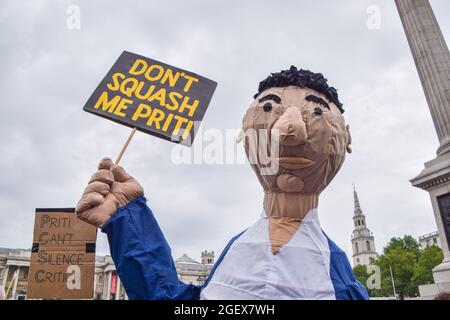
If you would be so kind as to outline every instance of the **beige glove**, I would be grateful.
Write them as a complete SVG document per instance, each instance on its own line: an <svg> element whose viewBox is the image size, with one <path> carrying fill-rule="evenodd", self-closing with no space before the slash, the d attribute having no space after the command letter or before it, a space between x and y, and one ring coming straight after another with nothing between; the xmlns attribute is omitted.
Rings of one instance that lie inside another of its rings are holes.
<svg viewBox="0 0 450 320"><path fill-rule="evenodd" d="M92 177L76 207L76 213L77 217L86 222L101 228L119 208L124 206L131 201L143 195L144 191L141 185L120 166L113 164L112 160L108 158L103 158L99 164L98 170Z"/></svg>

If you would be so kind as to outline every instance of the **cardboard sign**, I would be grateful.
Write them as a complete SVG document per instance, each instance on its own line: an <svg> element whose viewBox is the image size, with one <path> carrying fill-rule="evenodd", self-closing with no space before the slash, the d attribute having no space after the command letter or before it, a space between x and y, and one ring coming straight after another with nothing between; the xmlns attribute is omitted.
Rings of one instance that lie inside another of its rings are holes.
<svg viewBox="0 0 450 320"><path fill-rule="evenodd" d="M217 83L191 72L174 67L130 52L124 51L98 86L83 108L86 111L152 135L177 143L181 143L188 146L192 144L196 132L204 116L216 87Z"/></svg>
<svg viewBox="0 0 450 320"><path fill-rule="evenodd" d="M36 209L36 213L32 249L28 279L27 298L32 299L89 299L93 297L95 262L95 248L97 228L84 222L76 217L74 208L67 209Z"/></svg>

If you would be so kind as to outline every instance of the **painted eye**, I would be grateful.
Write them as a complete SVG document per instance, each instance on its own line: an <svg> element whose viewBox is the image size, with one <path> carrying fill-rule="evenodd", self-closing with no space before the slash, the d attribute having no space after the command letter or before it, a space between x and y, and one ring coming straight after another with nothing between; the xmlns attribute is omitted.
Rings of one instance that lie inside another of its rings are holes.
<svg viewBox="0 0 450 320"><path fill-rule="evenodd" d="M320 104L324 107L328 109L330 109L328 103L321 98L313 95L310 95L305 98L308 101Z"/></svg>
<svg viewBox="0 0 450 320"><path fill-rule="evenodd" d="M324 112L323 111L321 108L317 107L314 109L314 114L319 115L320 115Z"/></svg>
<svg viewBox="0 0 450 320"><path fill-rule="evenodd" d="M263 110L266 112L268 112L272 110L272 104L270 103L266 103L265 105L264 103Z"/></svg>

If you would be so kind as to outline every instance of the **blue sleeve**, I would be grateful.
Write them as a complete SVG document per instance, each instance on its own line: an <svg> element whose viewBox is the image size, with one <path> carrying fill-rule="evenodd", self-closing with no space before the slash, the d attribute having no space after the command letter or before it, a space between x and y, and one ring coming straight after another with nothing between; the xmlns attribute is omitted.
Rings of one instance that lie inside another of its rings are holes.
<svg viewBox="0 0 450 320"><path fill-rule="evenodd" d="M134 200L118 210L114 216L104 225L102 231L107 234L112 258L129 299L179 299L184 300L199 299L201 287L185 284L179 280L171 254L171 250L152 212L146 204L146 200L143 196Z"/></svg>
<svg viewBox="0 0 450 320"><path fill-rule="evenodd" d="M356 279L354 275L350 264L344 251L342 250L325 234L330 250L330 275L335 291L336 300L368 300L370 299L366 288L358 281Z"/></svg>

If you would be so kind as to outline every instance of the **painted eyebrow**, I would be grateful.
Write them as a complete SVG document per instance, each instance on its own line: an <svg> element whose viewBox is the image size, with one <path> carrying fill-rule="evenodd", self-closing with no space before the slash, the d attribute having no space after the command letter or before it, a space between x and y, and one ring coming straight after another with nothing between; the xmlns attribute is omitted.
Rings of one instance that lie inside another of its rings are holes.
<svg viewBox="0 0 450 320"><path fill-rule="evenodd" d="M270 94L260 99L259 100L260 103L265 101L272 100L277 103L281 103L281 99L278 95L272 94Z"/></svg>
<svg viewBox="0 0 450 320"><path fill-rule="evenodd" d="M305 99L308 101L318 103L329 109L331 109L330 108L327 102L321 98L314 95L308 95Z"/></svg>

